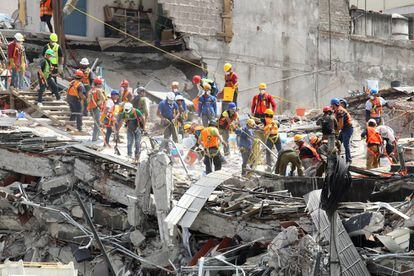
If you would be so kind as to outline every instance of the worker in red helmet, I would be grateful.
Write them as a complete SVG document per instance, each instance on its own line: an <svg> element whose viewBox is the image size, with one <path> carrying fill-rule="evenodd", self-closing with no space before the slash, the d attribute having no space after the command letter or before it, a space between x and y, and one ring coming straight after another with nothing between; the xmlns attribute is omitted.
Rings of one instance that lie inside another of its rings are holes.
<svg viewBox="0 0 414 276"><path fill-rule="evenodd" d="M128 80L125 79L121 82L120 87L121 85L120 94L121 102L125 103L127 102L131 102L133 98L133 96L132 89L129 88L129 84Z"/></svg>
<svg viewBox="0 0 414 276"><path fill-rule="evenodd" d="M198 96L200 96L203 94L204 90L204 86L205 84L209 84L211 87L211 95L215 97L217 96L218 91L218 87L214 80L208 79L207 77L203 77L203 78L199 75L195 75L192 80L193 84L197 86L198 90L199 91Z"/></svg>
<svg viewBox="0 0 414 276"><path fill-rule="evenodd" d="M100 128L101 127L100 122L101 113L105 106L106 100L106 96L103 87L103 79L100 77L98 77L93 80L94 85L87 95L87 109L91 114L93 118L94 122L92 137L92 141L97 141L99 136Z"/></svg>
<svg viewBox="0 0 414 276"><path fill-rule="evenodd" d="M80 70L76 70L74 76L74 80L70 84L67 93L67 101L69 105L71 114L69 121L76 121L76 124L78 131L82 131L82 129L83 103L86 99L86 91L84 86L82 82L82 78L84 77L84 73Z"/></svg>
<svg viewBox="0 0 414 276"><path fill-rule="evenodd" d="M332 149L333 150L336 144L337 151L339 152L341 147L340 143L336 140L336 130L338 127L338 123L335 116L334 116L332 107L330 106L325 106L323 109L323 115L318 119L316 123L317 125L321 126L322 130L322 134L323 134L321 143L323 141L328 144L324 149L326 153L325 155L327 155L329 151L328 149ZM329 144L329 140L330 141L334 144Z"/></svg>

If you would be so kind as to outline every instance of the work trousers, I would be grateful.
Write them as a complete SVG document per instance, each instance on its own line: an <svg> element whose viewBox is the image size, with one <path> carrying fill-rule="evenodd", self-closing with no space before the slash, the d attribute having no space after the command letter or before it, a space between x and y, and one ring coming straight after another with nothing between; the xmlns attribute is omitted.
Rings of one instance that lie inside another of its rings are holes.
<svg viewBox="0 0 414 276"><path fill-rule="evenodd" d="M218 148L210 148L205 150L209 152L206 152L204 158L204 163L206 167L206 174L208 174L212 172L212 166L214 163L214 171L222 170L221 169L222 163L221 156L220 152Z"/></svg>
<svg viewBox="0 0 414 276"><path fill-rule="evenodd" d="M70 115L70 121L76 121L77 130L82 131L82 103L79 99L78 97L71 95L67 95L67 101L69 105L71 114Z"/></svg>
<svg viewBox="0 0 414 276"><path fill-rule="evenodd" d="M281 150L281 144L280 137L277 137L275 141L271 140L273 139L268 138L265 143L267 147L271 150L273 150L273 148L276 148L278 152ZM267 149L265 147L266 153L266 163L270 168L272 164L272 156L271 152Z"/></svg>
<svg viewBox="0 0 414 276"><path fill-rule="evenodd" d="M104 144L109 145L111 135L113 131L112 127L106 127L105 140L106 143Z"/></svg>
<svg viewBox="0 0 414 276"><path fill-rule="evenodd" d="M59 90L57 85L55 81L52 77L49 77L46 82L46 85L45 83L41 83L39 79L40 86L39 84L39 88L40 87L38 91L38 98L37 102L40 103L42 103L43 99L43 94L45 91L47 86L49 88L53 95L55 95L56 99L59 100L60 100Z"/></svg>
<svg viewBox="0 0 414 276"><path fill-rule="evenodd" d="M132 148L134 144L135 146L135 157L138 158L140 154L141 142L141 130L139 127L134 130L132 130L128 128L127 133L127 153L129 157L132 157Z"/></svg>
<svg viewBox="0 0 414 276"><path fill-rule="evenodd" d="M275 168L275 173L286 177L286 173L288 165L291 164L291 170L290 174L292 175L295 170L297 169L298 176L303 176L303 172L300 161L298 155L294 152L285 152L287 153L282 153L277 160Z"/></svg>
<svg viewBox="0 0 414 276"><path fill-rule="evenodd" d="M206 127L208 127L210 121L214 119L214 116L212 115L206 114L202 114L201 117L203 126Z"/></svg>
<svg viewBox="0 0 414 276"><path fill-rule="evenodd" d="M13 68L11 74L11 85L15 87L15 88L22 89L24 86L24 73L22 70L18 71L17 70L16 68Z"/></svg>
<svg viewBox="0 0 414 276"><path fill-rule="evenodd" d="M377 168L379 167L380 155L380 149L379 145L374 144L372 145L368 145L367 148L366 165L367 169Z"/></svg>
<svg viewBox="0 0 414 276"><path fill-rule="evenodd" d="M223 139L226 143L224 146L224 155L226 155L230 154L230 148L228 143L230 132L228 129L220 129L220 134L222 135Z"/></svg>
<svg viewBox="0 0 414 276"><path fill-rule="evenodd" d="M353 128L352 126L348 126L348 127L343 128L339 134L338 139L343 144L345 151L346 162L351 162L352 160L352 158L350 150L350 142L353 132Z"/></svg>
<svg viewBox="0 0 414 276"><path fill-rule="evenodd" d="M178 136L177 131L174 125L171 121L167 121L167 122L163 124L164 130L164 140L161 145L160 147L163 148L167 149L168 152L170 150L169 145L169 141L168 141L172 136L172 140L176 143L178 142Z"/></svg>
<svg viewBox="0 0 414 276"><path fill-rule="evenodd" d="M92 141L97 141L99 136L100 129L101 127L99 119L100 120L101 113L99 108L95 108L90 111L94 122L93 130L92 135ZM84 113L83 115L85 115Z"/></svg>
<svg viewBox="0 0 414 276"><path fill-rule="evenodd" d="M251 151L251 149L248 149L244 147L242 147L241 146L240 151L242 158L242 175L245 175L246 173L245 169L246 169L250 155Z"/></svg>

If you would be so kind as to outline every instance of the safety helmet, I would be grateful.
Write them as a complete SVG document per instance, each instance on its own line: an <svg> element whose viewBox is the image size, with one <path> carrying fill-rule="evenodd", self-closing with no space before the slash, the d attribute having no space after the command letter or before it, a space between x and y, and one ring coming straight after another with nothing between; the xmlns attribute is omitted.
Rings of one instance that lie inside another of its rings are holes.
<svg viewBox="0 0 414 276"><path fill-rule="evenodd" d="M375 126L377 125L377 121L376 123L375 119L372 119L368 120L368 125L372 125L371 124Z"/></svg>
<svg viewBox="0 0 414 276"><path fill-rule="evenodd" d="M259 86L259 90L263 90L267 88L267 87L266 83L260 83Z"/></svg>
<svg viewBox="0 0 414 276"><path fill-rule="evenodd" d="M274 111L271 109L266 109L264 113L265 115L274 116Z"/></svg>
<svg viewBox="0 0 414 276"><path fill-rule="evenodd" d="M187 123L186 125L185 123L183 127L184 131L188 131L191 127L191 124Z"/></svg>
<svg viewBox="0 0 414 276"><path fill-rule="evenodd" d="M256 125L254 119L250 118L246 121L247 126L252 127L254 127Z"/></svg>
<svg viewBox="0 0 414 276"><path fill-rule="evenodd" d="M315 144L319 142L319 137L317 136L311 136L309 140L310 144L314 145Z"/></svg>
<svg viewBox="0 0 414 276"><path fill-rule="evenodd" d="M86 66L90 64L87 58L85 58L85 57L81 59L80 63L81 65L85 65Z"/></svg>
<svg viewBox="0 0 414 276"><path fill-rule="evenodd" d="M58 37L56 33L51 33L50 36L50 41L54 42L58 42Z"/></svg>
<svg viewBox="0 0 414 276"><path fill-rule="evenodd" d="M215 119L213 119L209 121L209 126L216 126L217 128L218 124L218 121Z"/></svg>
<svg viewBox="0 0 414 276"><path fill-rule="evenodd" d="M206 83L203 85L203 89L206 91L210 91L211 89L211 85L207 83Z"/></svg>
<svg viewBox="0 0 414 276"><path fill-rule="evenodd" d="M323 109L323 113L332 112L332 110L331 106L325 106Z"/></svg>
<svg viewBox="0 0 414 276"><path fill-rule="evenodd" d="M195 84L199 84L201 81L201 76L199 75L194 75L192 79L192 82Z"/></svg>
<svg viewBox="0 0 414 276"><path fill-rule="evenodd" d="M75 73L75 78L83 78L84 76L84 74L82 70L76 70Z"/></svg>
<svg viewBox="0 0 414 276"><path fill-rule="evenodd" d="M111 91L111 96L114 95L119 95L119 91L114 89L114 90Z"/></svg>
<svg viewBox="0 0 414 276"><path fill-rule="evenodd" d="M371 90L370 94L373 95L377 95L378 93L379 92L375 89L371 89Z"/></svg>
<svg viewBox="0 0 414 276"><path fill-rule="evenodd" d="M175 101L181 100L184 101L184 97L182 95L178 95L175 97Z"/></svg>
<svg viewBox="0 0 414 276"><path fill-rule="evenodd" d="M23 42L24 40L24 36L20 33L16 33L14 36L15 40L19 42Z"/></svg>
<svg viewBox="0 0 414 276"><path fill-rule="evenodd" d="M134 92L137 94L141 94L139 93L144 92L146 91L145 87L142 86L138 86L140 87L136 88Z"/></svg>
<svg viewBox="0 0 414 276"><path fill-rule="evenodd" d="M175 96L174 92L168 92L166 96L166 99L169 101L174 101L175 100Z"/></svg>
<svg viewBox="0 0 414 276"><path fill-rule="evenodd" d="M349 107L348 106L348 102L344 99L340 99L340 104L344 104L345 108Z"/></svg>
<svg viewBox="0 0 414 276"><path fill-rule="evenodd" d="M228 109L236 109L237 107L235 103L234 102L230 102L228 105Z"/></svg>
<svg viewBox="0 0 414 276"><path fill-rule="evenodd" d="M128 102L124 104L124 110L126 113L130 113L132 111L133 107L134 106L130 103Z"/></svg>
<svg viewBox="0 0 414 276"><path fill-rule="evenodd" d="M129 82L125 79L121 82L120 86L124 88L125 88L129 86Z"/></svg>
<svg viewBox="0 0 414 276"><path fill-rule="evenodd" d="M224 67L224 71L227 72L231 70L232 66L230 63L225 63L223 69Z"/></svg>
<svg viewBox="0 0 414 276"><path fill-rule="evenodd" d="M304 141L304 136L299 134L296 134L294 137L294 142L297 142Z"/></svg>
<svg viewBox="0 0 414 276"><path fill-rule="evenodd" d="M332 99L331 100L331 105L335 105L339 106L340 102L338 98L334 98Z"/></svg>
<svg viewBox="0 0 414 276"><path fill-rule="evenodd" d="M53 56L54 55L54 51L52 49L48 49L45 51L45 55L49 55Z"/></svg>
<svg viewBox="0 0 414 276"><path fill-rule="evenodd" d="M175 81L174 80L171 84L171 86L179 86L179 82Z"/></svg>
<svg viewBox="0 0 414 276"><path fill-rule="evenodd" d="M104 79L99 76L95 78L93 82L94 82L95 85L102 85L104 81Z"/></svg>

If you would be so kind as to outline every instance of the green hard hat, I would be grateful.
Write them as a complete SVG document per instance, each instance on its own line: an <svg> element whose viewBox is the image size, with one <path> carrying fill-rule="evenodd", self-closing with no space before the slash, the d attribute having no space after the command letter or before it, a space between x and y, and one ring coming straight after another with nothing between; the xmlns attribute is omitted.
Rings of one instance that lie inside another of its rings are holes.
<svg viewBox="0 0 414 276"><path fill-rule="evenodd" d="M54 51L51 49L47 49L45 53L45 55L52 55L53 56L54 55Z"/></svg>

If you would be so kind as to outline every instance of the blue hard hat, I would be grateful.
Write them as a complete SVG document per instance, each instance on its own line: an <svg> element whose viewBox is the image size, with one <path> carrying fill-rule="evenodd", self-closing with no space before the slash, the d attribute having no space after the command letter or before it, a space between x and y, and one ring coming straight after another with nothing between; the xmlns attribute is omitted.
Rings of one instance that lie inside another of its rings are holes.
<svg viewBox="0 0 414 276"><path fill-rule="evenodd" d="M344 103L346 108L347 106L348 108L348 102L344 99L340 99L340 101L339 99L340 103Z"/></svg>
<svg viewBox="0 0 414 276"><path fill-rule="evenodd" d="M331 105L339 105L340 104L340 100L338 98L334 98L332 99L331 100Z"/></svg>
<svg viewBox="0 0 414 276"><path fill-rule="evenodd" d="M228 105L228 109L236 109L236 104L234 102L230 102Z"/></svg>
<svg viewBox="0 0 414 276"><path fill-rule="evenodd" d="M377 93L379 92L375 89L371 89L371 90L370 94L373 95L379 94Z"/></svg>
<svg viewBox="0 0 414 276"><path fill-rule="evenodd" d="M111 95L119 95L119 91L117 90L112 90L111 93Z"/></svg>

